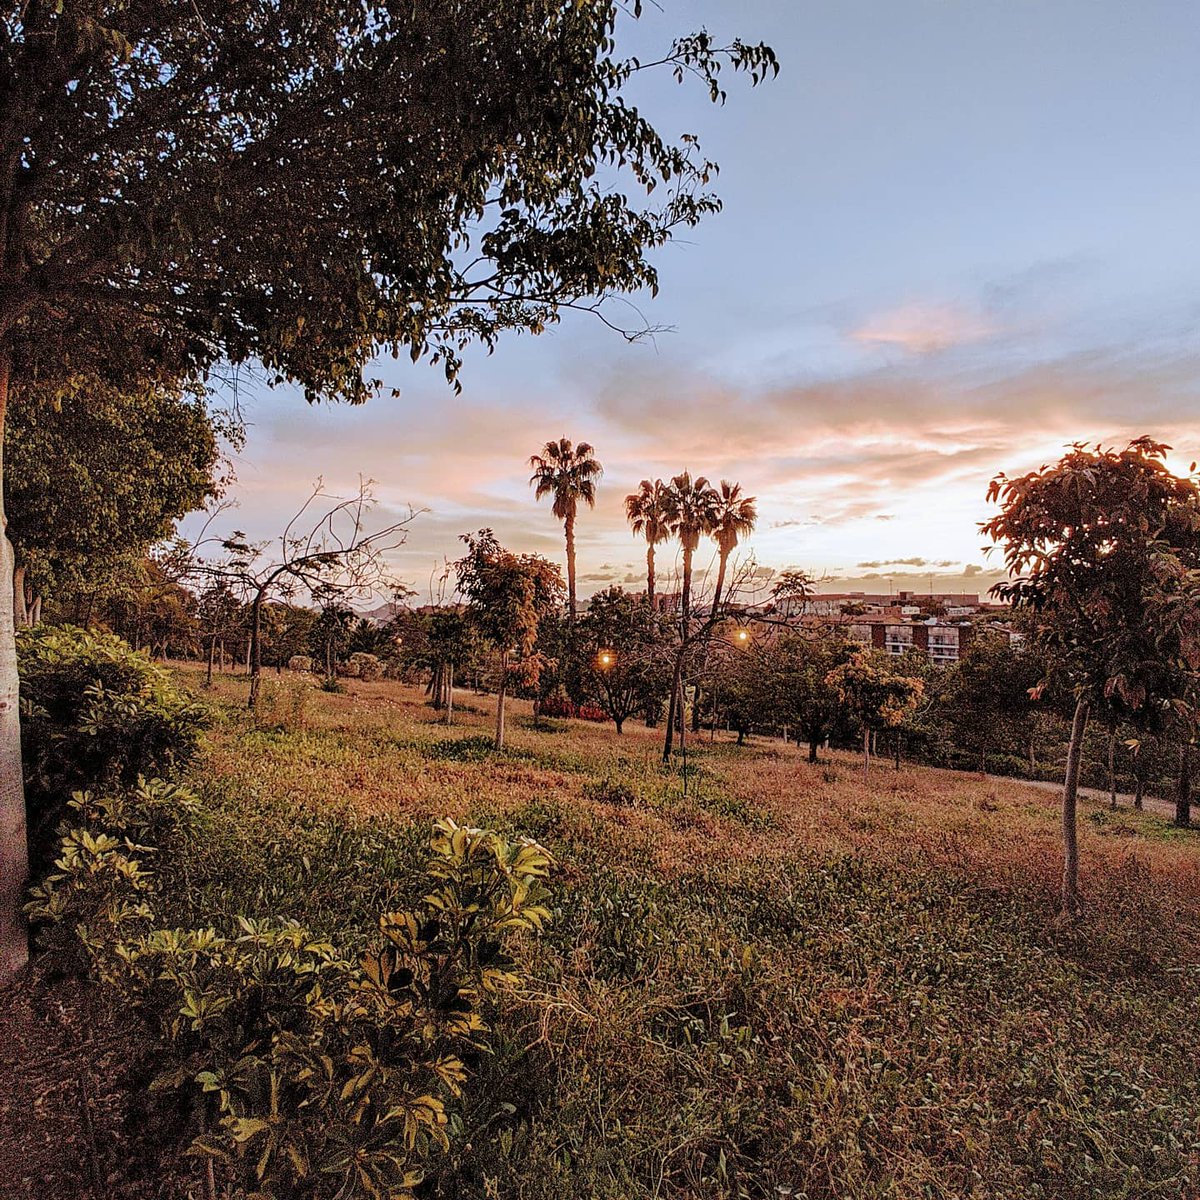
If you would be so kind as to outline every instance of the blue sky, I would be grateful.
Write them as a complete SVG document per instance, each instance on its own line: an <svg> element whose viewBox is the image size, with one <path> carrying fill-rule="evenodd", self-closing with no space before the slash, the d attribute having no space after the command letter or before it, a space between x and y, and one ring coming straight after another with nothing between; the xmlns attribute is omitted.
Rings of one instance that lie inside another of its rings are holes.
<svg viewBox="0 0 1200 1200"><path fill-rule="evenodd" d="M460 397L433 370L384 360L380 374L403 393L359 408L308 408L291 392L242 394L249 439L239 459L236 524L256 537L273 534L319 474L334 491L373 477L386 514L409 503L424 509L395 565L411 585L423 587L434 562L458 552L457 534L489 524L512 547L561 555L561 533L527 487L526 459L549 437L591 440L607 468L597 509L579 522L581 591L639 579L645 553L621 521L621 498L641 479L683 470L737 481L759 498L760 524L751 548L765 567L800 566L828 576L830 588L934 587L977 590L996 577L978 536L988 478L1053 459L1065 442L1151 434L1176 446L1181 467L1200 455L1200 71L1200 12L1192 0L744 0L741 4L661 1L628 36L629 52L648 54L676 33L706 25L717 37L769 41L781 58L780 78L754 91L731 80L725 108L663 76L643 84L638 97L664 133L696 133L722 169L717 187L726 209L659 255L661 295L637 303L652 323L672 327L648 345L630 346L585 316L572 317L541 338L507 341L491 356L469 354Z"/></svg>

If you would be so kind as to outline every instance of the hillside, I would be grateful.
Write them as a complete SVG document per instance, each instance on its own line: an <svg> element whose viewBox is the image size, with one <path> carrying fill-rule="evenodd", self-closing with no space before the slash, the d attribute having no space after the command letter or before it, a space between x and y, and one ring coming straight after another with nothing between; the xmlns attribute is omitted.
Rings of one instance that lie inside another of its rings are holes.
<svg viewBox="0 0 1200 1200"><path fill-rule="evenodd" d="M515 701L508 749L496 755L487 744L491 699L461 691L454 727L443 726L415 687L351 681L341 696L291 676L271 681L257 726L239 708L245 681L223 678L216 693L224 714L192 776L213 817L213 862L196 865L196 915L215 922L259 906L348 937L409 892L429 820L442 814L536 837L555 854L554 919L545 936L522 949L528 981L501 1005L490 1054L479 1057L433 1197L606 1197L1188 1197L1200 1186L1200 1084L1195 1075L1194 1018L1200 995L1200 835L1172 829L1161 818L1087 803L1081 822L1082 871L1089 911L1078 927L1055 921L1059 860L1056 796L1030 786L878 762L864 787L857 758L837 753L814 767L780 741L704 741L689 752L687 777L660 769L657 732L569 721L537 722ZM112 1196L160 1194L145 1180Z"/></svg>

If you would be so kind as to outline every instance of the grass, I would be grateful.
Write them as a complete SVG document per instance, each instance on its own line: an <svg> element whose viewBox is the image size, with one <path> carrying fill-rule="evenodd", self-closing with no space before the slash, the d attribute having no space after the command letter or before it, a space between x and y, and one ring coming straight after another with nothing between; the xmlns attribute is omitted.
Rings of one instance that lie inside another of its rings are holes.
<svg viewBox="0 0 1200 1200"><path fill-rule="evenodd" d="M453 1129L453 1150L430 1195L478 1198L925 1197L1194 1197L1200 1193L1200 1094L1194 1045L1200 983L1200 835L1171 829L1160 817L1084 803L1079 833L1088 916L1070 927L1056 921L1060 839L1055 795L1018 783L879 763L864 786L856 757L837 753L811 767L803 750L773 742L698 741L689 752L688 778L660 766L658 732L557 720L542 729L516 701L505 752L490 748L490 701L478 697L447 729L412 687L351 681L341 696L282 682L256 724L239 708L245 681L225 677L210 695L222 716L194 775L209 801L213 854L196 868L195 904L211 912L260 907L343 932L368 928L373 914L403 900L429 819L441 813L539 837L559 858L554 926L527 954L528 984L507 1002Z"/></svg>

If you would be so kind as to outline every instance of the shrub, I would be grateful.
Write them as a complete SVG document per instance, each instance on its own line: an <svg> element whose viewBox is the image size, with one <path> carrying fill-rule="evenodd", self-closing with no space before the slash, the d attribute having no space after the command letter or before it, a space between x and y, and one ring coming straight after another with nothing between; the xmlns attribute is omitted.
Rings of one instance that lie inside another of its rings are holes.
<svg viewBox="0 0 1200 1200"><path fill-rule="evenodd" d="M287 668L292 671L311 673L315 668L315 661L311 656L298 654L290 657L287 663Z"/></svg>
<svg viewBox="0 0 1200 1200"><path fill-rule="evenodd" d="M83 824L64 835L56 871L35 892L28 910L60 939L73 939L120 1006L146 1020L160 1070L151 1090L176 1092L201 1110L201 1128L189 1146L236 1195L297 1200L386 1196L409 1200L437 1156L449 1148L448 1105L462 1094L467 1059L483 1048L484 1005L519 978L504 945L510 932L540 930L550 914L543 902L551 858L537 843L441 821L434 826L425 897L413 911L384 913L372 942L362 953L339 947L292 920L238 917L231 928L168 928L159 910L177 854L163 854L149 839L187 823L195 803L156 782L115 800L77 797L71 808ZM157 859L153 872L141 860Z"/></svg>
<svg viewBox="0 0 1200 1200"><path fill-rule="evenodd" d="M580 719L593 722L601 723L605 723L609 721L610 717L603 709L595 705L589 704L583 704L578 706L575 715Z"/></svg>
<svg viewBox="0 0 1200 1200"><path fill-rule="evenodd" d="M355 652L349 656L347 673L366 681L375 680L381 677L383 673L383 665L381 661L376 655L364 652Z"/></svg>
<svg viewBox="0 0 1200 1200"><path fill-rule="evenodd" d="M563 695L550 695L541 700L539 704L539 715L550 717L576 717L578 709L575 703Z"/></svg>
<svg viewBox="0 0 1200 1200"><path fill-rule="evenodd" d="M194 756L201 731L208 725L207 710L178 691L169 674L115 635L68 627L41 626L18 632L23 756L27 807L35 870L44 863L53 844L51 837L71 795L79 790L99 792L132 787L140 777L168 777Z"/></svg>

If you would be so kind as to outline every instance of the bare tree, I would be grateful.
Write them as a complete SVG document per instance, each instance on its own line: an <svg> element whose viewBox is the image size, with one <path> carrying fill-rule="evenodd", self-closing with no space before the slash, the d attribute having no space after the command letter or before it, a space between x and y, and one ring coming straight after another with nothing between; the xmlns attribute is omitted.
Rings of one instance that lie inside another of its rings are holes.
<svg viewBox="0 0 1200 1200"><path fill-rule="evenodd" d="M278 538L252 543L239 530L224 538L206 539L196 544L188 570L193 577L222 581L239 593L249 608L249 709L257 705L261 680L262 615L265 603L272 598L290 600L303 593L327 603L335 597L343 603L366 600L383 592L392 596L409 591L393 580L385 557L405 542L409 526L419 513L411 507L406 517L369 532L369 517L377 505L371 481L361 480L356 494L342 498L326 493L320 479ZM219 555L209 562L201 553L210 545Z"/></svg>

